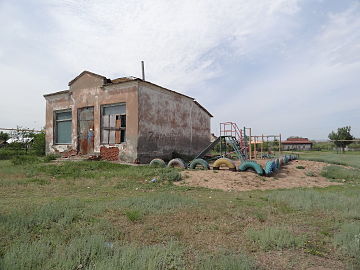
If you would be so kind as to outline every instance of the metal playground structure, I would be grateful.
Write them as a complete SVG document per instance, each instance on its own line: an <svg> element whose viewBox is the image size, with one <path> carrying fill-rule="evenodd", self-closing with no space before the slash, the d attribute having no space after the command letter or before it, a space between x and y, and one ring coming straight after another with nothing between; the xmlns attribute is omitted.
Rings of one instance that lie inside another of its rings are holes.
<svg viewBox="0 0 360 270"><path fill-rule="evenodd" d="M192 160L187 164L179 158L171 159L167 165L169 167L176 167L194 169L210 169L209 162L214 161L212 165L212 170L218 170L222 167L226 167L230 170L235 171L246 171L250 170L255 172L260 175L264 175L268 176L279 170L282 165L287 163L291 160L296 159L297 155L282 155L281 150L281 134L277 135L252 135L252 128L243 127L241 130L235 122L224 122L220 124L220 136L218 137L205 148ZM150 162L150 165L157 166L166 166L166 163L160 159L155 159ZM263 167L255 161L259 159L269 159ZM238 168L235 164L234 159L240 162Z"/></svg>

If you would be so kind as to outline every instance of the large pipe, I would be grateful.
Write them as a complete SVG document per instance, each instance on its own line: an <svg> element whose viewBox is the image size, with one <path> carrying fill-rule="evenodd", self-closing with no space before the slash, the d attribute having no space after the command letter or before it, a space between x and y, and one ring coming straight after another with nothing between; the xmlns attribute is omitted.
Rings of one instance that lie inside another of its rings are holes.
<svg viewBox="0 0 360 270"><path fill-rule="evenodd" d="M142 80L146 81L145 80L145 74L144 61L141 61L142 71Z"/></svg>

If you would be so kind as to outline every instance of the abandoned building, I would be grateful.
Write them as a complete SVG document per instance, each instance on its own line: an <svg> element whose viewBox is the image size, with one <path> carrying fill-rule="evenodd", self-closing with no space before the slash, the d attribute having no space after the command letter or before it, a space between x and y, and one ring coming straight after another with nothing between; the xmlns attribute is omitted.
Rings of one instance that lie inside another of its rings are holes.
<svg viewBox="0 0 360 270"><path fill-rule="evenodd" d="M65 156L74 155L99 155L104 159L140 163L146 163L155 158L170 159L174 154L192 156L196 154L210 143L210 120L212 115L193 98L135 77L125 77L111 80L103 76L88 71L84 71L68 83L70 89L44 95L46 102L46 153L58 153Z"/></svg>
<svg viewBox="0 0 360 270"><path fill-rule="evenodd" d="M307 138L293 137L289 137L291 138L287 138L287 140L281 142L284 151L285 150L311 150L312 148L313 143Z"/></svg>

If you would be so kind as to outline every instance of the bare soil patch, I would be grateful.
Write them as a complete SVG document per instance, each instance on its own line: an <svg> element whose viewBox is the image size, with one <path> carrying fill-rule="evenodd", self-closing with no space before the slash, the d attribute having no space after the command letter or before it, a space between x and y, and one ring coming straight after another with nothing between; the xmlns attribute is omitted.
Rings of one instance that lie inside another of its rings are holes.
<svg viewBox="0 0 360 270"><path fill-rule="evenodd" d="M341 183L331 182L327 179L319 175L324 167L328 166L327 164L320 162L301 160L295 160L281 167L280 171L269 177L260 176L252 172L234 172L226 170L219 170L215 171L211 170L191 170L183 171L182 174L184 180L175 184L180 185L184 185L202 187L232 191L266 190L273 189L286 189L300 187L326 187L332 185L341 185ZM306 167L303 169L298 169L298 166Z"/></svg>

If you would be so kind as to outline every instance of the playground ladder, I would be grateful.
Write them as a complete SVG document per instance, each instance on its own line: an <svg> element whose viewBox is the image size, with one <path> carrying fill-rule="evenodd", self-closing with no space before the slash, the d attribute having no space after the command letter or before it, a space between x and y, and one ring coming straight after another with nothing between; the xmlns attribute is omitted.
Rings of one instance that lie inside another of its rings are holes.
<svg viewBox="0 0 360 270"><path fill-rule="evenodd" d="M243 161L246 160L246 155L239 147L239 142L236 137L230 136L226 136L227 142L230 146L231 145L234 150L234 151L239 159Z"/></svg>
<svg viewBox="0 0 360 270"><path fill-rule="evenodd" d="M243 135L243 130L239 129L239 128L236 123L232 122L222 122L224 123L220 123L220 137L223 136L227 136L234 137L235 139L238 143L240 150L243 156L247 156L247 148L248 146L245 139Z"/></svg>

